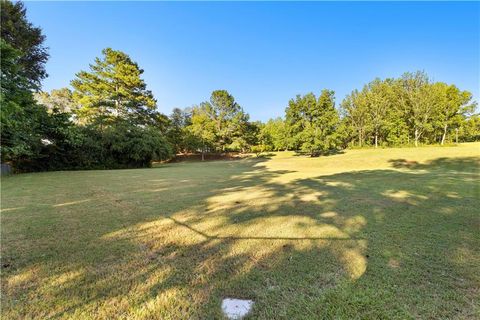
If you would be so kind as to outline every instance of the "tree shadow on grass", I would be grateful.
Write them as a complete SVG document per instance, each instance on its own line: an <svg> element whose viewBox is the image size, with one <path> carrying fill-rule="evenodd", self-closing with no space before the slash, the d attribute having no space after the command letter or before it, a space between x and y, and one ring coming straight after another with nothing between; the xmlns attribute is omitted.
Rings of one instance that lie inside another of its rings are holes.
<svg viewBox="0 0 480 320"><path fill-rule="evenodd" d="M149 170L150 183L145 185L145 176L121 194L112 186L94 191L101 200L95 207L96 214L75 210L83 222L68 220L54 221L54 232L75 225L84 236L69 240L69 233L49 238L47 226L41 226L35 239L23 239L27 254L15 256L16 269L5 272L3 304L11 318L33 317L50 318L113 318L120 314L133 318L221 318L220 300L227 296L252 299L256 302L251 318L474 318L478 295L480 258L478 252L479 158L440 159L421 164L400 159L392 160L392 170L368 170L302 179L281 179L295 172L285 170L269 171L264 158L233 163L197 165L200 171L184 173L179 169L169 177L157 177ZM10 248L18 244L7 242L6 256L14 256ZM57 214L72 214L66 207L57 207ZM222 170L208 171L208 165L223 166Z"/></svg>

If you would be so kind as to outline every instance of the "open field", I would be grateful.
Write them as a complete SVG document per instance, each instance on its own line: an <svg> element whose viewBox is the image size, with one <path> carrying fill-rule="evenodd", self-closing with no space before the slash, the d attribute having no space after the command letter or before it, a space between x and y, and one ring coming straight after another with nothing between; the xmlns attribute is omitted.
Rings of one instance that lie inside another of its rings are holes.
<svg viewBox="0 0 480 320"><path fill-rule="evenodd" d="M352 319L397 318L475 319L480 317L480 144L464 144L457 147L438 147L367 150L348 150L343 154L317 158L299 157L289 153L279 153L270 158L166 164L150 169L37 173L2 178L1 246L2 260L2 312L5 319L42 318L110 319L114 318L205 319L221 318L220 302L225 297L248 298L255 301L251 319L336 318Z"/></svg>

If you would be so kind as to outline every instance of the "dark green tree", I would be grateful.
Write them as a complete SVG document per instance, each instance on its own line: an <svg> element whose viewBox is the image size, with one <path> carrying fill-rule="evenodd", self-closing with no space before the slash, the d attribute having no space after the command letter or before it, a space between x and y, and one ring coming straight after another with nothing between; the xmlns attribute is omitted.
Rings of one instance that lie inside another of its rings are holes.
<svg viewBox="0 0 480 320"><path fill-rule="evenodd" d="M19 1L13 2L6 0L1 0L0 5L1 8L0 13L1 38L13 48L17 50L18 54L17 63L19 67L17 71L19 76L26 80L26 85L31 89L39 90L41 86L41 81L48 76L45 69L45 64L49 57L48 50L44 45L45 37L42 33L41 29L32 25L27 19L26 14L26 9L23 3Z"/></svg>
<svg viewBox="0 0 480 320"><path fill-rule="evenodd" d="M188 134L186 129L191 123L191 109L187 108L187 109L174 108L169 118L168 132L167 135L175 153L188 151L189 147L189 143Z"/></svg>
<svg viewBox="0 0 480 320"><path fill-rule="evenodd" d="M36 105L32 95L31 79L26 78L23 65L19 62L22 55L20 51L14 48L4 40L0 39L1 58L0 75L1 80L0 99L0 126L1 140L0 149L2 162L11 161L14 165L21 159L34 156L38 151L42 144L43 135L42 128L42 124L47 116L46 108Z"/></svg>

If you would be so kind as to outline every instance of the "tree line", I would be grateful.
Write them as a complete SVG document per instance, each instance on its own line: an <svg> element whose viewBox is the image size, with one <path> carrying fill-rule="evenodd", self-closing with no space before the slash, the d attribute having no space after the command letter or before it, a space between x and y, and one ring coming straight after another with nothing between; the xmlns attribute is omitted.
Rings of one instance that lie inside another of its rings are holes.
<svg viewBox="0 0 480 320"><path fill-rule="evenodd" d="M425 72L418 71L414 73L406 73L397 79L374 79L360 90L354 89L336 108L334 90L323 89L317 97L314 93L299 95L289 101L285 111L285 116L269 120L265 123L248 121L248 116L236 103L234 99L228 92L221 90L213 92L210 100L192 108L175 109L170 117L170 123L173 129L172 139L175 152L195 152L199 150L205 150L216 152L229 150L261 152L266 151L292 150L313 156L335 152L340 149L357 147L418 146L422 144L436 144L457 143L461 141L478 141L480 137L480 116L475 113L477 104L472 99L472 93L442 82L432 82Z"/></svg>
<svg viewBox="0 0 480 320"><path fill-rule="evenodd" d="M344 148L415 145L480 140L480 118L470 92L461 90L454 85L431 81L425 72L406 73L397 79L375 79L360 90L353 90L337 107L333 90L323 89L318 96L313 93L297 96L289 101L283 117L272 119L265 123L250 120L249 116L227 90L214 90L209 100L184 109L176 108L169 117L158 111L156 100L143 79L141 67L124 52L107 48L90 65L89 70L78 72L69 87L42 93L41 83L47 76L45 65L49 56L41 29L32 25L27 19L24 3L1 0L1 113L1 160L12 164L18 171L143 167L150 166L152 161L168 160L180 153L222 153L231 151L260 153L267 151L292 150L313 156L332 153Z"/></svg>

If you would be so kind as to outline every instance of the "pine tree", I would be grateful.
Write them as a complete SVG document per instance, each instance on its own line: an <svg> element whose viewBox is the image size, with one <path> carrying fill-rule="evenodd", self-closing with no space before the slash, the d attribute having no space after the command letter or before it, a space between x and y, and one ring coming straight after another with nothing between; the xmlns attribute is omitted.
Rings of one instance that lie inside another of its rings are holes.
<svg viewBox="0 0 480 320"><path fill-rule="evenodd" d="M151 91L147 90L145 82L141 77L143 70L125 53L108 48L102 50L103 58L95 58L95 63L90 66L90 72L83 71L79 72L71 83L74 89L73 98L80 106L78 113L79 118L85 123L95 123L103 126L119 119L142 125L155 123L159 116L156 110L156 102Z"/></svg>

